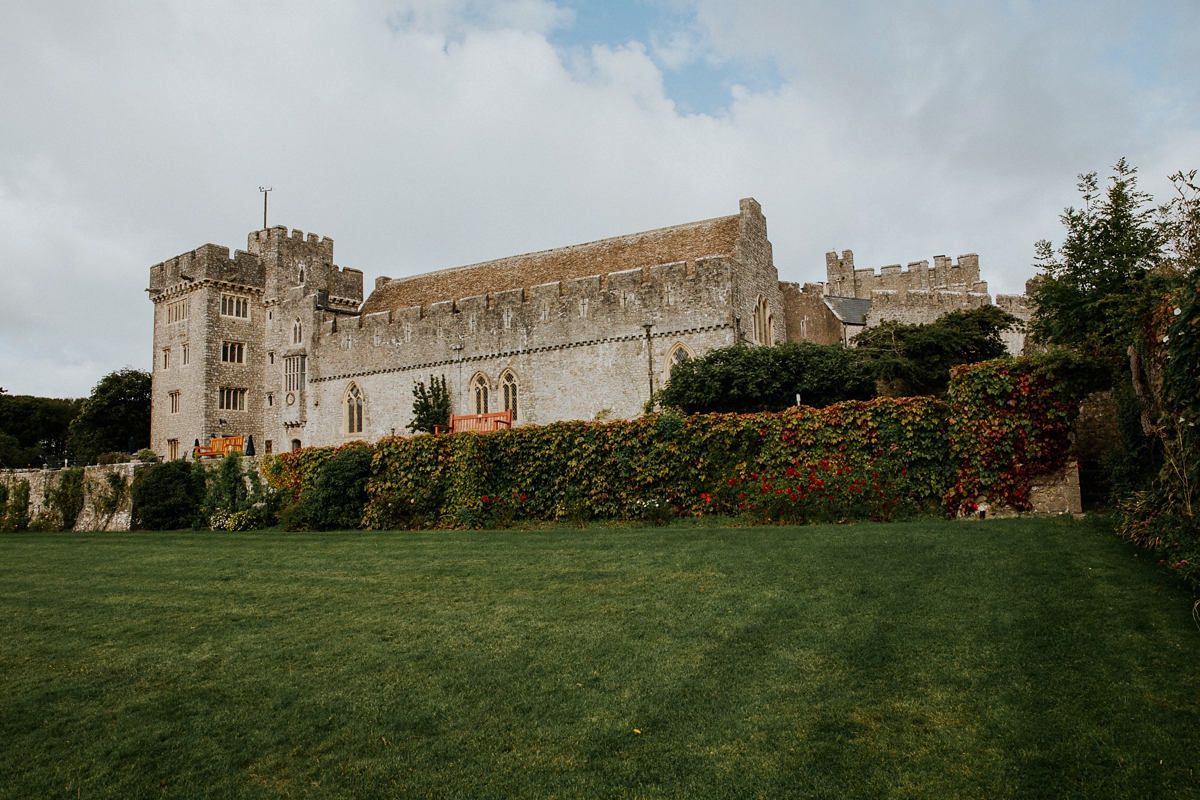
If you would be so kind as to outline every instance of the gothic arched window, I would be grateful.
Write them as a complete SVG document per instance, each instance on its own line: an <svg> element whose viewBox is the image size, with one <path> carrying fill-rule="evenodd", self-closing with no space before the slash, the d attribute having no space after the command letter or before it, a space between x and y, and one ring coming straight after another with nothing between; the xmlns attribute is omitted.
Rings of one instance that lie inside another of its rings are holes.
<svg viewBox="0 0 1200 800"><path fill-rule="evenodd" d="M506 371L501 377L501 387L503 396L504 410L512 412L512 421L516 423L518 412L518 383L515 375L510 371Z"/></svg>
<svg viewBox="0 0 1200 800"><path fill-rule="evenodd" d="M688 349L683 344L677 344L668 357L667 369L669 374L674 371L675 367L681 363L688 360L692 357Z"/></svg>
<svg viewBox="0 0 1200 800"><path fill-rule="evenodd" d="M483 375L479 375L472 381L472 387L474 391L475 409L475 414L484 414L488 413L489 407L489 389L487 378Z"/></svg>
<svg viewBox="0 0 1200 800"><path fill-rule="evenodd" d="M298 318L294 321L292 336L293 344L298 344L302 343L302 324Z"/></svg>
<svg viewBox="0 0 1200 800"><path fill-rule="evenodd" d="M346 395L346 408L347 434L354 434L363 433L363 396L361 391L356 385L351 384Z"/></svg>
<svg viewBox="0 0 1200 800"><path fill-rule="evenodd" d="M773 345L773 319L768 301L760 296L757 301L753 314L753 339L755 343L762 345Z"/></svg>

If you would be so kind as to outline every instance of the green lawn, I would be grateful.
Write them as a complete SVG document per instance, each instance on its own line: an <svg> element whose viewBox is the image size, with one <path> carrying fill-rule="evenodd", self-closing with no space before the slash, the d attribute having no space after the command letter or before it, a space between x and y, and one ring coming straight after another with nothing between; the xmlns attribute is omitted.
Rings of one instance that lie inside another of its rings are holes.
<svg viewBox="0 0 1200 800"><path fill-rule="evenodd" d="M1200 638L1186 590L1093 522L1012 520L791 528L300 534L34 534L0 535L0 798L185 797L1186 797L1200 797Z"/></svg>

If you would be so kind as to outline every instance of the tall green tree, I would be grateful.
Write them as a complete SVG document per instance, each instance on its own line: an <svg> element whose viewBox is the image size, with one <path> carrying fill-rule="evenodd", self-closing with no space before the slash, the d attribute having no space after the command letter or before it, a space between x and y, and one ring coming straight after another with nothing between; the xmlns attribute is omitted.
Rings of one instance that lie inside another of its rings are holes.
<svg viewBox="0 0 1200 800"><path fill-rule="evenodd" d="M133 451L150 445L151 373L126 367L103 377L83 404L79 413L69 426L68 445L77 463L90 463L101 453L113 451L126 452L132 444Z"/></svg>
<svg viewBox="0 0 1200 800"><path fill-rule="evenodd" d="M1082 198L1082 208L1067 207L1061 217L1067 234L1057 251L1048 239L1036 243L1037 266L1042 272L1031 293L1037 308L1029 331L1034 342L1071 347L1082 355L1103 359L1115 370L1125 370L1128 347L1133 344L1160 291L1156 291L1157 268L1163 264L1172 231L1163 209L1154 208L1151 197L1137 188L1137 170L1122 159L1114 166L1107 188L1102 192L1095 172L1079 176L1078 188Z"/></svg>
<svg viewBox="0 0 1200 800"><path fill-rule="evenodd" d="M888 321L860 333L853 339L857 351L867 364L874 378L889 385L889 393L901 395L925 395L946 393L951 366L991 359L1004 355L1006 349L1001 337L1003 331L1020 323L1014 316L993 305L988 305L973 309L952 312L929 324L906 324Z"/></svg>
<svg viewBox="0 0 1200 800"><path fill-rule="evenodd" d="M406 426L414 433L433 433L436 426L449 426L451 411L451 401L446 385L445 375L440 377L431 376L428 389L423 381L418 382L414 387L413 419Z"/></svg>
<svg viewBox="0 0 1200 800"><path fill-rule="evenodd" d="M11 395L0 392L0 466L9 467L40 466L47 456L61 457L66 454L69 425L79 411L83 400L49 398L24 395Z"/></svg>
<svg viewBox="0 0 1200 800"><path fill-rule="evenodd" d="M874 395L874 383L869 371L858 354L839 345L788 342L771 346L750 346L740 343L711 351L702 357L683 361L673 367L668 384L654 397L662 407L677 407L687 413L745 413L782 410L795 404L798 393L803 404L818 407L849 399L868 399Z"/></svg>

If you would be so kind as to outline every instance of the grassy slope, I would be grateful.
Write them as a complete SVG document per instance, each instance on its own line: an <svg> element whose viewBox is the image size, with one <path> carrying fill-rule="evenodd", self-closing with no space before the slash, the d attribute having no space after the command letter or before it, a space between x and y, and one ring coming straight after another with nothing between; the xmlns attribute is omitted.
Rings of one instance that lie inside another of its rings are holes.
<svg viewBox="0 0 1200 800"><path fill-rule="evenodd" d="M1188 797L1199 793L1200 640L1185 592L1091 523L1015 520L975 524L933 523L796 528L385 534L43 534L0 537L0 798L177 796L744 797Z"/></svg>

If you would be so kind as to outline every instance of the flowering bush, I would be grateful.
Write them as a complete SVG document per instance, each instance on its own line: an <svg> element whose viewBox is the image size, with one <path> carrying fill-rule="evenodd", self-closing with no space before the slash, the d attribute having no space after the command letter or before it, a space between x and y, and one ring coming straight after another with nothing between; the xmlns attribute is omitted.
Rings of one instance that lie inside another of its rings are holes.
<svg viewBox="0 0 1200 800"><path fill-rule="evenodd" d="M1045 355L1018 359L997 359L953 368L949 396L952 411L947 432L951 454L958 466L955 478L944 498L949 513L974 512L976 496L986 495L990 501L1028 510L1032 478L1064 468L1070 451L1070 431L1083 396L1100 379L1091 362L1060 351Z"/></svg>
<svg viewBox="0 0 1200 800"><path fill-rule="evenodd" d="M607 423L573 421L487 433L384 438L374 445L362 526L377 529L444 527L492 528L527 520L643 519L657 523L675 516L740 515L763 521L805 522L856 519L886 520L915 513L953 513L970 505L978 493L1020 507L1027 505L1030 477L1063 467L1069 447L1068 431L1077 401L1059 359L1004 359L956 369L950 405L934 397L894 398L844 402L824 408L797 407L779 413L685 415L675 410ZM273 457L263 468L272 485L297 497L314 489L322 467L338 449L312 448Z"/></svg>
<svg viewBox="0 0 1200 800"><path fill-rule="evenodd" d="M828 475L844 516L884 518L900 506L936 508L952 474L943 433L948 408L933 397L843 403L823 409L799 408L780 413L694 415L667 412L613 423L569 422L484 434L384 439L377 444L365 524L377 528L441 525L482 527L522 520L646 519L657 522L679 515L760 513L760 502L746 503L736 497L736 485L757 481L759 475L780 476L794 490L786 493L788 503L800 502L799 471L804 464L837 463L841 472ZM805 497L814 519L834 515L814 509L830 504ZM878 473L889 476L882 484L870 476ZM852 480L871 481L850 486Z"/></svg>

